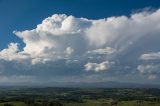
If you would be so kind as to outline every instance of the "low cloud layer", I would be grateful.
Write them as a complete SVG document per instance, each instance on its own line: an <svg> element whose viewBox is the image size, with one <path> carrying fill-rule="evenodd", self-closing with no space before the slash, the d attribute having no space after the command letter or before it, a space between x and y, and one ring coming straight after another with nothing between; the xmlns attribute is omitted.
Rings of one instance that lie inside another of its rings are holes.
<svg viewBox="0 0 160 106"><path fill-rule="evenodd" d="M121 73L132 76L133 73L139 74L143 71L147 71L149 66L142 66L143 63L149 65L153 62L147 60L152 60L159 59L159 54L160 47L156 46L159 42L160 36L160 9L157 10L152 12L148 11L145 11L138 13L131 14L130 17L125 16L111 17L106 18L102 19L93 20L84 18L79 18L72 16L68 16L64 14L55 14L43 20L41 24L37 25L36 29L21 31L14 31L14 34L18 37L22 39L25 45L22 50L17 47L21 44L16 43L12 43L8 44L8 48L4 48L4 49L0 51L0 66L3 65L1 74L8 75L8 73L17 74L23 75L27 73L26 70L27 70L29 74L37 77L42 76L39 78L48 78L52 73L53 77L58 76L69 76L80 77L81 75L90 76L85 70L90 71L103 72L112 77L116 76L118 80ZM8 68L8 63L14 72L10 72ZM153 75L148 79L156 79ZM15 71L22 66L21 71ZM43 72L48 73L43 77ZM119 77L117 77L116 73L119 73ZM153 64L156 65L160 63L158 62ZM122 71L124 70L129 70L126 72ZM131 68L125 68L129 66ZM157 74L156 77L160 77ZM113 63L116 65L111 65Z"/></svg>

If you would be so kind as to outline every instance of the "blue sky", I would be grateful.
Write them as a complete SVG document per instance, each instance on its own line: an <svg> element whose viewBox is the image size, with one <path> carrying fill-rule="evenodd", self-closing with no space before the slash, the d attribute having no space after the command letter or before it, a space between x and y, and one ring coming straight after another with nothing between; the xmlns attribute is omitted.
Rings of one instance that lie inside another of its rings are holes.
<svg viewBox="0 0 160 106"><path fill-rule="evenodd" d="M159 70L160 66L159 38L160 18L160 1L158 0L79 0L7 0L0 0L0 51L0 79L2 84L6 82L11 83L37 83L41 82L45 83L71 81L86 82L100 82L115 81L128 82L151 83L158 83L160 80Z"/></svg>

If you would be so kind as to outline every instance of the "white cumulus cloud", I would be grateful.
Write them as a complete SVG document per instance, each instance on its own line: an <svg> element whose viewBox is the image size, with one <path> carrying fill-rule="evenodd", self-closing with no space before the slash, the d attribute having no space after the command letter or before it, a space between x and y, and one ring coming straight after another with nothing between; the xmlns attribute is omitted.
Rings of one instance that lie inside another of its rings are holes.
<svg viewBox="0 0 160 106"><path fill-rule="evenodd" d="M84 65L86 66L84 66L86 71L93 71L97 72L102 71L107 71L110 67L110 66L114 64L113 62L105 61L104 62L97 64L99 63L88 63Z"/></svg>
<svg viewBox="0 0 160 106"><path fill-rule="evenodd" d="M138 65L137 69L141 72L139 73L146 74L160 74L160 69L159 71L160 65L160 64L155 64L157 65L151 64L143 65L142 63L142 65Z"/></svg>
<svg viewBox="0 0 160 106"><path fill-rule="evenodd" d="M154 75L149 75L148 78L150 80L154 80L158 77L157 76L153 74Z"/></svg>
<svg viewBox="0 0 160 106"><path fill-rule="evenodd" d="M4 49L1 51L0 52L0 59L3 59L8 61L17 60L26 59L27 57L27 55L26 55L21 52L19 52L18 43L10 43L8 46L8 48Z"/></svg>
<svg viewBox="0 0 160 106"><path fill-rule="evenodd" d="M140 57L140 59L145 60L157 60L158 59L159 61L160 57L160 52L151 52L153 53L142 54Z"/></svg>

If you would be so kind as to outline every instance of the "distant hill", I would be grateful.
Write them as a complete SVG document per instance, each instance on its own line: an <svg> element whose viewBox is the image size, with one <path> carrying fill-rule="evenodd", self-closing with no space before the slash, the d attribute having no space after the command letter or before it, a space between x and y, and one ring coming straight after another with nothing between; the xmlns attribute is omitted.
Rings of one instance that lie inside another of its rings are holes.
<svg viewBox="0 0 160 106"><path fill-rule="evenodd" d="M160 88L160 85L152 84L146 84L130 83L114 82L87 82L89 83L85 82L54 82L51 84L47 86L60 87L69 87L84 88Z"/></svg>
<svg viewBox="0 0 160 106"><path fill-rule="evenodd" d="M18 84L8 84L0 85L1 88L4 87L10 86L15 87L13 86L18 87L16 86L23 87L60 87L75 88L160 88L160 83L159 85L157 84L146 84L132 83L116 82L111 81L107 82L55 82L36 84L38 83L34 84L33 83L31 84L26 83L20 84L22 83Z"/></svg>

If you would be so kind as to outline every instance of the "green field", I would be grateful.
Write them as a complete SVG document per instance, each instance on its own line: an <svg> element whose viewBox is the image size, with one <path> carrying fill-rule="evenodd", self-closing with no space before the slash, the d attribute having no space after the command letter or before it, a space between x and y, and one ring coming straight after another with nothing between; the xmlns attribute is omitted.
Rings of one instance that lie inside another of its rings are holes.
<svg viewBox="0 0 160 106"><path fill-rule="evenodd" d="M17 87L13 88L1 88L0 91L0 106L160 106L160 89L111 89L97 89L99 88L91 89L69 88L24 88L26 87L20 88L15 88Z"/></svg>
<svg viewBox="0 0 160 106"><path fill-rule="evenodd" d="M87 100L86 102L82 103L77 103L73 102L67 103L63 103L62 106L111 106L111 102L107 101L95 100ZM159 102L155 103L156 102L143 101L139 104L138 105L137 101L121 101L119 102L118 102L117 106L160 106ZM13 102L8 102L0 103L0 106L3 106L7 104L14 106L29 106L23 102L15 101L11 101ZM59 105L51 105L54 106L61 106ZM39 106L37 105L32 105L35 106ZM46 106L44 105L40 104L43 106ZM115 106L117 105L112 105ZM32 106L31 104L30 106ZM50 104L49 106L51 106Z"/></svg>

